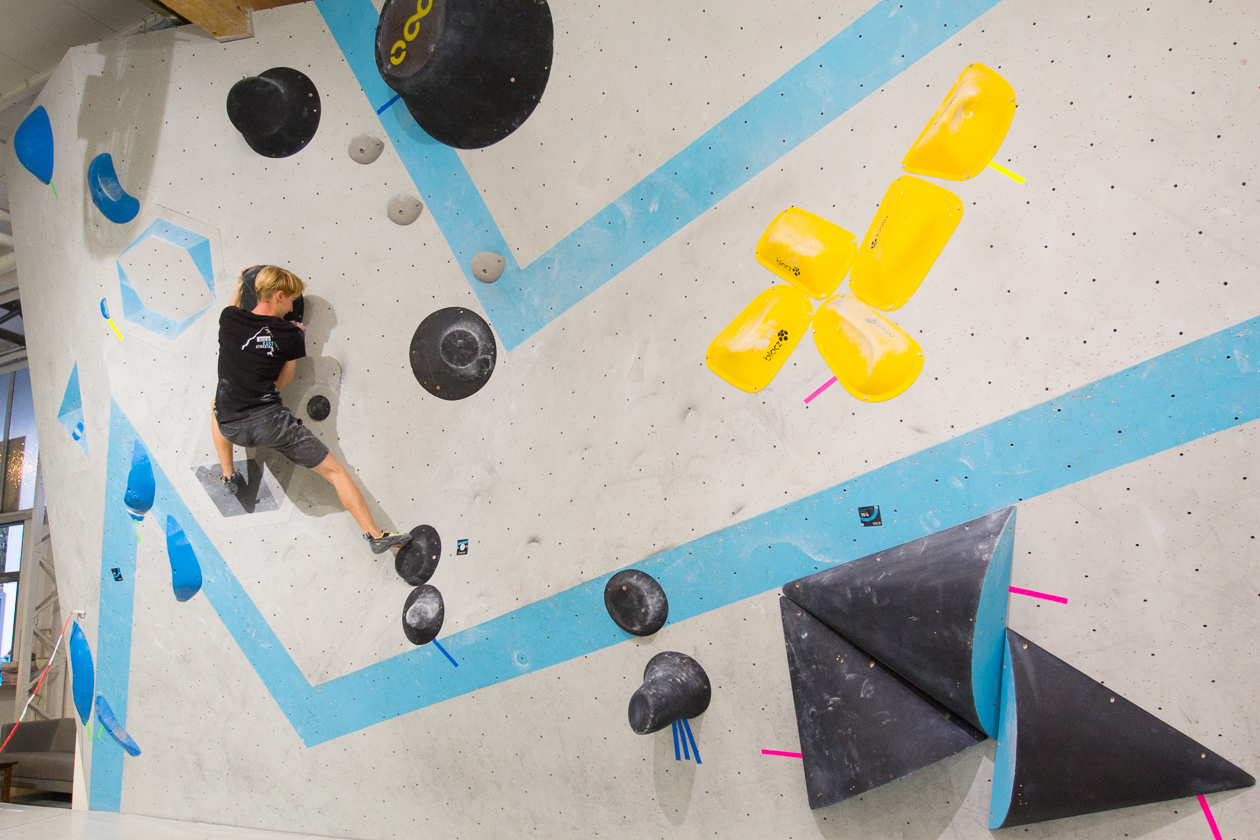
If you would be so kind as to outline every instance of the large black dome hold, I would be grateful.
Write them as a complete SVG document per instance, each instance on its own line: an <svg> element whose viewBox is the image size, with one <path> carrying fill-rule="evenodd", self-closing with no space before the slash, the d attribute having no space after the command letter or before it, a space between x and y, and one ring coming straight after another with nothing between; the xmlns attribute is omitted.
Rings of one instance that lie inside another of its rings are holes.
<svg viewBox="0 0 1260 840"><path fill-rule="evenodd" d="M481 148L500 141L522 125L537 106L548 81L553 49L553 24L546 0L386 0L377 25L375 53L378 70L386 83L397 92L420 127L438 142L460 149Z"/></svg>

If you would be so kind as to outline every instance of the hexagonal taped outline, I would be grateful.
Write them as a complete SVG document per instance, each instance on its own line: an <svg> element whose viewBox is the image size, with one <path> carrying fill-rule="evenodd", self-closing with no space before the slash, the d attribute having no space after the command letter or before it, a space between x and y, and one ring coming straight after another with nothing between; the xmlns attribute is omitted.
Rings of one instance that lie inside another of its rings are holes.
<svg viewBox="0 0 1260 840"><path fill-rule="evenodd" d="M169 339L175 339L197 320L212 305L215 292L210 240L206 237L159 217L152 222L119 256L116 262L125 319L151 332ZM147 307L135 289L121 264L121 257L150 237L160 239L187 252L206 284L211 296L211 302L187 318L177 321Z"/></svg>

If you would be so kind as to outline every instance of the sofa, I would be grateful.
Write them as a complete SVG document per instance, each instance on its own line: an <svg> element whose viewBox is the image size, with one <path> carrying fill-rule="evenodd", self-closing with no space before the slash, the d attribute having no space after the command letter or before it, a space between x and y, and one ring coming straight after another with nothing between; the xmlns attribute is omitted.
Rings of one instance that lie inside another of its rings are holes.
<svg viewBox="0 0 1260 840"><path fill-rule="evenodd" d="M77 723L73 717L53 720L30 720L22 723L0 755L0 761L18 761L13 770L12 787L67 793L72 793ZM0 744L8 737L14 724L0 726Z"/></svg>

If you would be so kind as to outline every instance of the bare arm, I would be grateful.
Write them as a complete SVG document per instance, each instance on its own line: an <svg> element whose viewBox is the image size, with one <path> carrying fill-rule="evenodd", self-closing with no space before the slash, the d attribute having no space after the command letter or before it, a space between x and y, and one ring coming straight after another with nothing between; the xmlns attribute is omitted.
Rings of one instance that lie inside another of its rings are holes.
<svg viewBox="0 0 1260 840"><path fill-rule="evenodd" d="M293 379L295 374L296 360L291 359L285 363L276 381L276 390L279 391L284 389Z"/></svg>

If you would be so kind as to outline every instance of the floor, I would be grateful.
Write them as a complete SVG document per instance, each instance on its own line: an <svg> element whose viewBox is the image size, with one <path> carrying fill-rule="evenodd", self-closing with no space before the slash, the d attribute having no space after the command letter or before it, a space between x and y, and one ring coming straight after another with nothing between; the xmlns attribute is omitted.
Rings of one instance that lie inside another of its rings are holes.
<svg viewBox="0 0 1260 840"><path fill-rule="evenodd" d="M265 831L103 812L73 811L62 808L0 804L0 838L16 840L126 840L253 840L314 838L315 835Z"/></svg>

